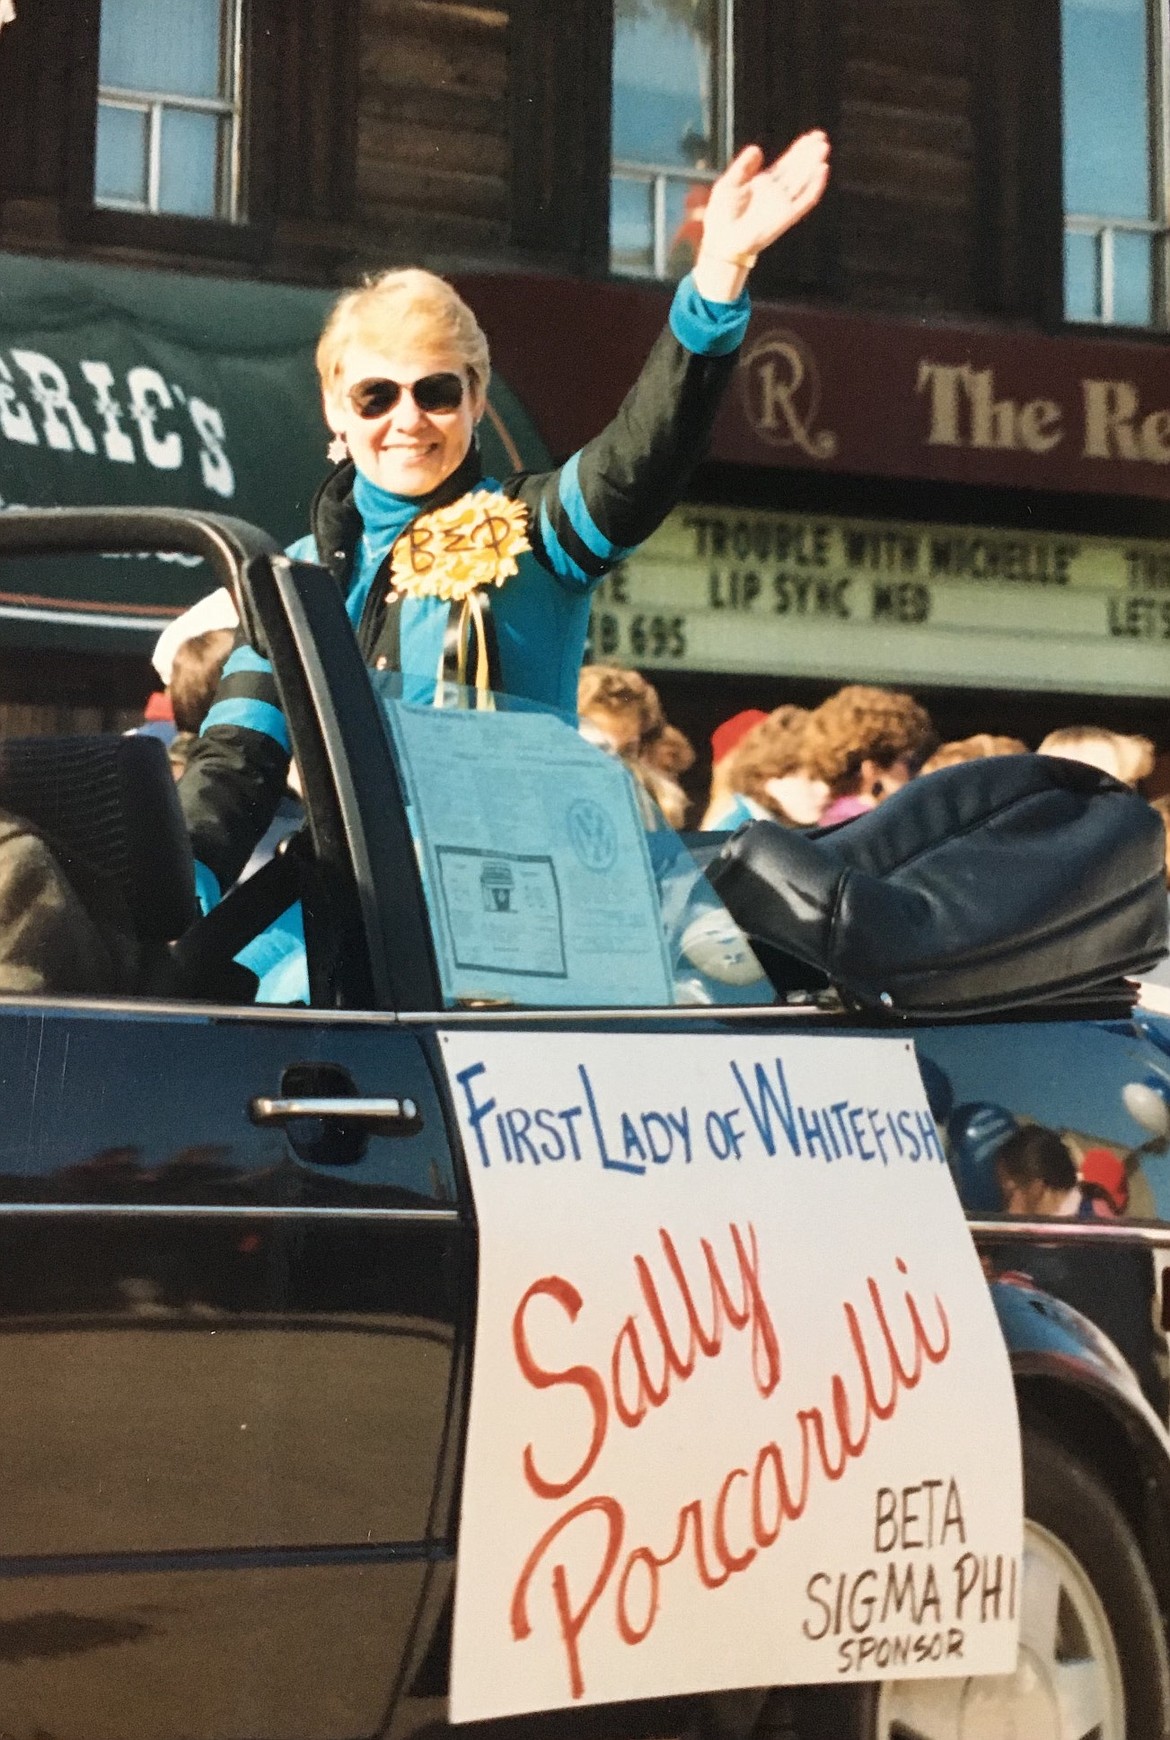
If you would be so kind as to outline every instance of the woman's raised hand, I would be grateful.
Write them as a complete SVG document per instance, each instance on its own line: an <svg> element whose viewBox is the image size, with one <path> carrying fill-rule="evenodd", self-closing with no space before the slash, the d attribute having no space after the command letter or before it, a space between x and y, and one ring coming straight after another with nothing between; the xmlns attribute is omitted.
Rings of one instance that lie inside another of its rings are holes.
<svg viewBox="0 0 1170 1740"><path fill-rule="evenodd" d="M827 136L817 129L801 136L771 165L765 168L763 151L756 145L745 146L714 184L704 211L703 237L693 272L700 294L716 302L736 299L759 253L808 214L818 203L828 182L830 146Z"/></svg>

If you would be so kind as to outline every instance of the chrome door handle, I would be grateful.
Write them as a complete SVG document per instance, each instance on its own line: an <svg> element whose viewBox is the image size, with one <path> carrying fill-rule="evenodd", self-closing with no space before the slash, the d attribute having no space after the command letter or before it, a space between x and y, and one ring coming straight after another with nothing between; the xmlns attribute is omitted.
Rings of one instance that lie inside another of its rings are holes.
<svg viewBox="0 0 1170 1740"><path fill-rule="evenodd" d="M412 1133L421 1127L422 1121L416 1102L408 1098L311 1097L295 1098L275 1098L256 1096L249 1103L249 1116L255 1124L282 1124L299 1119L322 1119L343 1121L353 1124L399 1126L397 1133Z"/></svg>

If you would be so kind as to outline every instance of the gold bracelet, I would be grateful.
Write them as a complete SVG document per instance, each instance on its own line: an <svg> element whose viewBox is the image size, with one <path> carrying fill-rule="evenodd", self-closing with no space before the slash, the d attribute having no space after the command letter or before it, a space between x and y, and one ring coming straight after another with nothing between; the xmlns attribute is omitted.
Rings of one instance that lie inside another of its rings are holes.
<svg viewBox="0 0 1170 1740"><path fill-rule="evenodd" d="M732 264L749 271L756 265L758 258L757 252L748 254L724 256L724 263Z"/></svg>

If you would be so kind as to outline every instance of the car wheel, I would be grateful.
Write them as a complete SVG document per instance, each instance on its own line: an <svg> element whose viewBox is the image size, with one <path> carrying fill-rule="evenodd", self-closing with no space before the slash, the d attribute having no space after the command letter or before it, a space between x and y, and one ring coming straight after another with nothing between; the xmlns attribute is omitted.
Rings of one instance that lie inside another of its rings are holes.
<svg viewBox="0 0 1170 1740"><path fill-rule="evenodd" d="M1020 1649L1016 1671L1010 1675L961 1679L889 1681L873 1689L871 1740L1089 1740L1163 1740L1170 1731L1170 1668L1157 1600L1135 1536L1115 1500L1082 1462L1040 1433L1026 1429L1023 1444L1026 1517Z"/></svg>

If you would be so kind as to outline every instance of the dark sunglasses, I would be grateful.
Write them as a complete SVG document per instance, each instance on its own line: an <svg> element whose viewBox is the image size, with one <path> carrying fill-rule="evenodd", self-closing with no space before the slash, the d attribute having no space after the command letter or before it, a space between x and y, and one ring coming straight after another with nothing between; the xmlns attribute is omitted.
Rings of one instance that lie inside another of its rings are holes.
<svg viewBox="0 0 1170 1740"><path fill-rule="evenodd" d="M440 372L425 376L410 384L402 384L387 378L371 378L359 382L349 389L348 398L355 413L362 419L373 419L387 414L397 403L402 392L410 394L418 408L425 413L450 412L460 408L466 386L461 376L454 372Z"/></svg>

